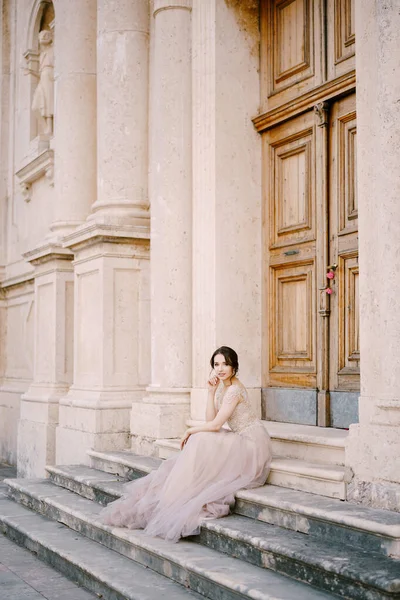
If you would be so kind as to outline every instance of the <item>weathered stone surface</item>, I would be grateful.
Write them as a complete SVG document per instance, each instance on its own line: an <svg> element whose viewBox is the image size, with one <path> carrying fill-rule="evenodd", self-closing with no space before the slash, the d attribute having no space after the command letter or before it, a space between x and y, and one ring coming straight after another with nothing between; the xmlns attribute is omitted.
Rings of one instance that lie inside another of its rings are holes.
<svg viewBox="0 0 400 600"><path fill-rule="evenodd" d="M276 524L286 528L321 537L329 541L333 540L362 548L368 547L371 551L378 552L391 556L400 557L400 520L397 514L393 512L345 503L338 500L274 486L265 486L254 490L242 490L237 493L236 498L235 512L263 521Z"/></svg>
<svg viewBox="0 0 400 600"><path fill-rule="evenodd" d="M88 454L91 459L92 466L110 473L114 473L131 478L136 478L138 472L142 474L147 474L153 469L158 467L161 461L160 459L153 457L141 456L128 451L116 452L101 452L89 451Z"/></svg>
<svg viewBox="0 0 400 600"><path fill-rule="evenodd" d="M398 350L400 342L400 318L399 270L400 240L397 227L400 220L399 185L400 128L400 80L398 76L400 37L400 14L397 1L355 0L355 19L357 86L357 177L358 197L363 199L359 206L360 324L361 390L359 401L359 425L351 424L346 451L346 463L353 469L355 476L352 487L352 499L375 506L400 510L400 493L392 493L394 483L400 490L400 354Z"/></svg>
<svg viewBox="0 0 400 600"><path fill-rule="evenodd" d="M349 472L344 466L332 464L323 464L288 458L274 457L271 463L271 469L267 482L278 486L301 490L334 498L345 499L347 483ZM92 465L108 472L121 474L129 479L137 477L137 472L148 472L149 465L158 466L160 460L152 457L152 463L144 462L145 458L127 451L121 452L112 452L94 453L90 451ZM165 458L172 456L179 451L179 440L166 442L168 453L159 453ZM163 442L159 441L159 447L163 448Z"/></svg>
<svg viewBox="0 0 400 600"><path fill-rule="evenodd" d="M262 388L262 410L263 418L273 421L292 423L299 423L307 425L317 425L317 394L315 390L290 389L270 388Z"/></svg>
<svg viewBox="0 0 400 600"><path fill-rule="evenodd" d="M79 533L92 538L111 549L210 598L214 600L224 599L229 600L257 597L261 600L293 600L294 597L306 600L332 598L330 594L315 590L311 587L287 578L280 574L240 561L240 569L236 559L188 541L181 541L177 544L172 544L163 540L147 536L142 532L104 526L96 519L101 507L88 500L79 497L66 490L55 489L59 494L53 494L55 488L50 482L41 480L27 482L10 479L10 491L15 499L36 510L43 512L46 516L65 524Z"/></svg>
<svg viewBox="0 0 400 600"><path fill-rule="evenodd" d="M310 462L339 465L343 465L345 461L345 442L348 435L348 431L333 428L319 427L288 423L281 423L269 421L264 421L264 425L269 433L272 442L273 454L277 456L300 459Z"/></svg>
<svg viewBox="0 0 400 600"><path fill-rule="evenodd" d="M111 501L119 497L123 492L123 486L126 481L124 478L101 472L86 466L67 466L63 467L48 467L47 469L51 481L57 485L76 493L84 497L95 501L102 505L106 505Z"/></svg>
<svg viewBox="0 0 400 600"><path fill-rule="evenodd" d="M84 589L49 566L40 561L35 555L24 548L20 547L5 536L0 534L0 600L94 600L98 597Z"/></svg>
<svg viewBox="0 0 400 600"><path fill-rule="evenodd" d="M0 528L11 539L35 552L40 558L83 585L100 596L112 600L157 600L161 597L179 599L200 599L197 594L120 555L90 540L60 524L49 520L20 506L21 511L18 515L4 516L4 513L13 512L6 505L16 505L9 500L0 500Z"/></svg>
<svg viewBox="0 0 400 600"><path fill-rule="evenodd" d="M397 513L389 511L360 506L299 491L268 485L252 490L240 490L236 495L235 512L239 514L300 532L307 533L331 540L333 536L336 541L363 548L367 545L372 552L380 552L389 556L400 557L400 519ZM48 467L51 478L54 482L87 498L94 499L103 504L121 495L123 486L122 481L116 481L115 476L81 466L72 467ZM117 462L119 455L126 464L131 460L127 473L130 479L146 474L141 469L149 469L149 465L157 466L158 459L134 457L125 453L115 453L112 458ZM110 462L120 472L121 468Z"/></svg>
<svg viewBox="0 0 400 600"><path fill-rule="evenodd" d="M182 570L190 572L190 576L195 582L200 577L211 579L216 585L219 580L214 571L208 569L211 559L210 548L241 559L241 574L243 578L251 564L286 575L345 597L378 599L389 598L400 591L399 562L376 553L351 548L351 546L324 540L317 536L307 536L276 526L237 516L204 523L200 537L194 538L207 546L196 549L189 541L175 545L145 536L143 532L107 527L98 522L97 516L101 507L89 500L78 497L67 490L57 489L48 481L38 481L9 480L10 494L19 502L67 525L71 528L163 574L169 574L172 570L177 581L183 583ZM225 564L223 558L219 555L213 559L218 571L221 564L230 569L230 563Z"/></svg>

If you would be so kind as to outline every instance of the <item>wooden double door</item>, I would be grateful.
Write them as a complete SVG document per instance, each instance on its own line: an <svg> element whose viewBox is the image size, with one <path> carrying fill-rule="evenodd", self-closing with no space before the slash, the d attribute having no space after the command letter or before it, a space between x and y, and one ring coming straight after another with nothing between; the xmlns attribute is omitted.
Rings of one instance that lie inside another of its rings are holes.
<svg viewBox="0 0 400 600"><path fill-rule="evenodd" d="M267 337L265 346L268 350L268 384L266 390L266 417L278 420L343 427L357 421L357 405L360 365L359 345L358 254L358 207L356 173L357 160L355 94L351 94L319 103L312 109L270 129L264 136L265 208L265 273Z"/></svg>
<svg viewBox="0 0 400 600"><path fill-rule="evenodd" d="M254 122L263 139L264 257L263 364L264 417L272 420L345 427L357 421L360 360L359 350L358 251L358 205L356 180L357 146L356 124L355 29L354 0L260 0L261 46L261 112Z"/></svg>

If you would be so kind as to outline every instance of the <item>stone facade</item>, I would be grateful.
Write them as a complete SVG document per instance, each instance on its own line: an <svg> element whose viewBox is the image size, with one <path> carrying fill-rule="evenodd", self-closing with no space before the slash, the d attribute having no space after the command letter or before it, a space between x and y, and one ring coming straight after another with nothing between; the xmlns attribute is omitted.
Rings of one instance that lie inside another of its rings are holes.
<svg viewBox="0 0 400 600"><path fill-rule="evenodd" d="M400 13L396 2L377 2L356 2L357 68L357 101L359 140L358 185L361 199L360 218L360 332L362 363L361 375L360 424L351 426L347 450L347 461L355 473L352 492L353 497L378 506L382 505L398 510L400 506L400 381L400 355L398 351L400 339L400 322L399 267L397 258L400 254L400 238L398 231L400 220L400 81L398 76L400 67Z"/></svg>
<svg viewBox="0 0 400 600"><path fill-rule="evenodd" d="M2 0L0 78L0 458L17 466L21 476L42 476L46 464L87 463L87 450L130 449L152 455L156 438L176 438L183 432L187 418L203 419L209 356L218 344L226 344L238 350L243 376L257 410L261 413L263 329L263 207L262 138L251 122L261 111L259 3L255 0L53 0ZM398 347L400 343L400 280L398 276L400 209L400 91L399 87L400 19L395 1L355 0L358 143L357 173L359 196L361 385L359 424L350 425L345 462L355 474L350 488L352 500L398 509L400 502L400 375ZM40 69L39 33L49 29L54 49L54 123L43 125L32 107Z"/></svg>

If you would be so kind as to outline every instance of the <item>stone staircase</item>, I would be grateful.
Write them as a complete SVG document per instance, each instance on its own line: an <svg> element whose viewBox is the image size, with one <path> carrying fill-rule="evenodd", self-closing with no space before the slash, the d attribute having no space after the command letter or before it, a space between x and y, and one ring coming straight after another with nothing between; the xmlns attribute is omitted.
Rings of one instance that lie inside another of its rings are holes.
<svg viewBox="0 0 400 600"><path fill-rule="evenodd" d="M271 437L273 453L274 457L271 466L268 483L277 486L299 490L344 500L347 496L347 484L351 481L352 475L351 470L345 467L345 443L348 432L343 430L274 422L264 422ZM167 459L179 450L179 440L156 440L159 458ZM202 422L188 421L187 426L196 426Z"/></svg>
<svg viewBox="0 0 400 600"><path fill-rule="evenodd" d="M400 598L400 514L349 504L336 499L278 486L267 485L255 490L243 490L238 493L234 513L224 519L205 521L199 536L174 544L133 531L105 526L97 520L101 506L120 496L126 480L143 476L159 465L161 459L138 456L128 452L98 452L90 451L91 466L68 466L48 467L49 479L11 479L7 481L8 497L0 498L0 529L12 539L36 552L38 556L105 599L116 600L143 600L193 598L209 598L213 600L319 600L338 597L371 600ZM274 437L274 444L286 444L282 439Z"/></svg>

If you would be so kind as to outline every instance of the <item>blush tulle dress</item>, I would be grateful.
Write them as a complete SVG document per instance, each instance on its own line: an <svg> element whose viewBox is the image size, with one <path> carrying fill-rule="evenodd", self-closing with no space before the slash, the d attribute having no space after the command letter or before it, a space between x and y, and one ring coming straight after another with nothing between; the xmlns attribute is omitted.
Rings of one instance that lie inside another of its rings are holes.
<svg viewBox="0 0 400 600"><path fill-rule="evenodd" d="M101 521L108 525L133 529L144 529L148 535L161 537L174 542L183 537L198 534L202 520L226 516L234 502L234 494L240 489L262 486L267 479L272 455L270 438L265 428L252 409L245 387L238 381L226 388L220 383L216 393L216 408L237 398L238 402L228 422L231 431L222 428L219 432L202 432L191 435L183 450L171 458L162 462L158 469L146 476L126 484L121 498L109 504L100 514Z"/></svg>

